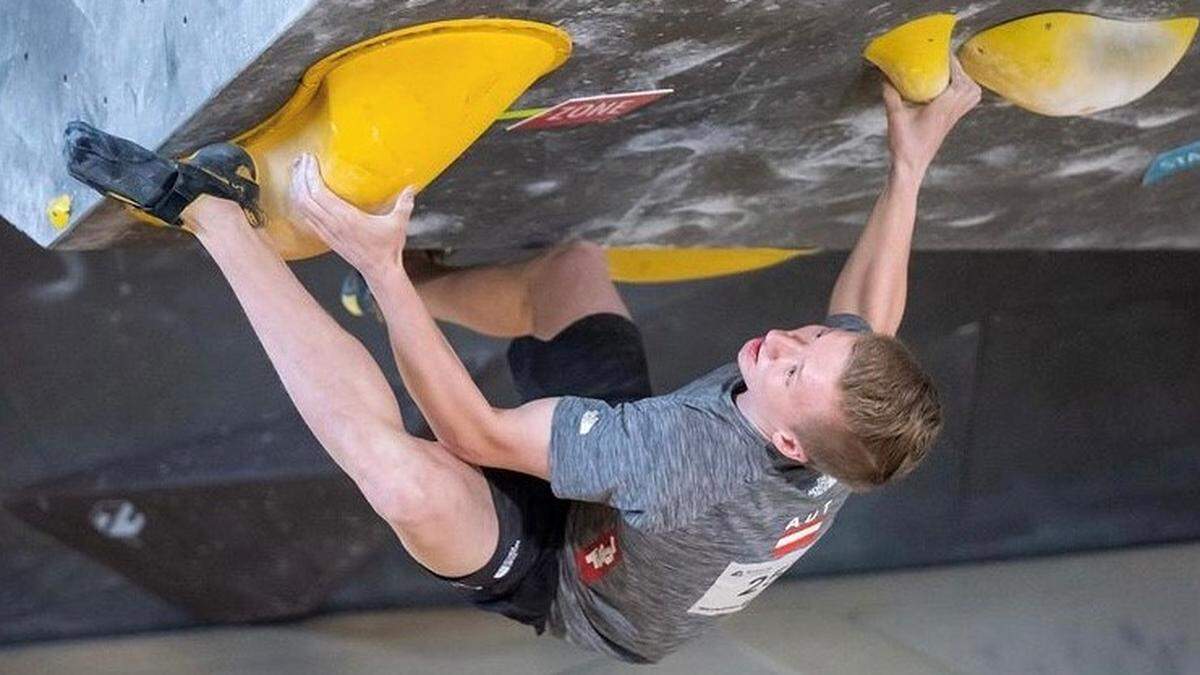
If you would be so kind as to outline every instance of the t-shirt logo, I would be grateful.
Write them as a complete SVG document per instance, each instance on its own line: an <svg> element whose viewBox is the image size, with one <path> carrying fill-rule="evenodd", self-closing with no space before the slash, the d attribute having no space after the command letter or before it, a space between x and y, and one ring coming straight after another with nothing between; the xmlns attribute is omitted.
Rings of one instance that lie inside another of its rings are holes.
<svg viewBox="0 0 1200 675"><path fill-rule="evenodd" d="M518 538L510 548L500 566L493 576L494 579L501 579L510 572L518 554L522 542Z"/></svg>
<svg viewBox="0 0 1200 675"><path fill-rule="evenodd" d="M598 410L588 410L580 417L579 430L579 434L584 435L588 434L599 420L600 414Z"/></svg>
<svg viewBox="0 0 1200 675"><path fill-rule="evenodd" d="M806 496L811 499L815 499L823 495L837 483L837 479L823 474L818 477L814 483L806 492Z"/></svg>
<svg viewBox="0 0 1200 675"><path fill-rule="evenodd" d="M597 539L588 545L576 551L576 563L582 580L587 584L591 584L600 580L614 567L620 563L622 557L615 530L608 530Z"/></svg>
<svg viewBox="0 0 1200 675"><path fill-rule="evenodd" d="M801 549L806 549L814 544L820 536L823 519L819 517L803 521L798 517L792 519L774 547L772 554L774 558L779 558Z"/></svg>

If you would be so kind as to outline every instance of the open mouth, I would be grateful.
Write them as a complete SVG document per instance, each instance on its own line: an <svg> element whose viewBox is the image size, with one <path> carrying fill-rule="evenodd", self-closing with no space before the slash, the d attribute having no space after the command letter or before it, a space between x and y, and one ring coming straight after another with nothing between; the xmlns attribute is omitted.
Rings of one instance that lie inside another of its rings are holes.
<svg viewBox="0 0 1200 675"><path fill-rule="evenodd" d="M764 339L761 337L755 338L747 342L744 348L751 360L751 362L757 364Z"/></svg>

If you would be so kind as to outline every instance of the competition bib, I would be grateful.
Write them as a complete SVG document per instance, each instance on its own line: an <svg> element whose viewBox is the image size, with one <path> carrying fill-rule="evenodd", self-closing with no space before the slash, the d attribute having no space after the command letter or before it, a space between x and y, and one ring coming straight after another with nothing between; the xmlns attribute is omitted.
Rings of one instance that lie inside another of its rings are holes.
<svg viewBox="0 0 1200 675"><path fill-rule="evenodd" d="M717 579L697 602L687 611L692 614L705 615L722 615L740 611L772 583L783 574L806 552L806 548L791 553L778 559L767 562L745 564L732 561Z"/></svg>

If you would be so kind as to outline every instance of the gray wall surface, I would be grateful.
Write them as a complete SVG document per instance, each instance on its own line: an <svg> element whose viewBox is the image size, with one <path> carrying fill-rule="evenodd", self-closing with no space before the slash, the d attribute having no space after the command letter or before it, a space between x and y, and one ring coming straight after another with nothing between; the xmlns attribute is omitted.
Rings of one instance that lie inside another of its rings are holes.
<svg viewBox="0 0 1200 675"><path fill-rule="evenodd" d="M153 148L159 146L233 79L307 7L309 0L217 0L4 0L0 22L0 215L44 245L59 236L46 217L47 202L59 193L73 196L75 214L83 214L99 201L98 195L68 177L61 155L61 134L68 120L82 119Z"/></svg>
<svg viewBox="0 0 1200 675"><path fill-rule="evenodd" d="M675 95L613 124L534 133L489 132L424 194L418 215L422 246L531 247L577 235L612 244L821 246L848 248L871 207L888 165L877 75L859 56L869 38L903 21L934 11L958 12L957 44L989 25L1036 11L1072 9L1131 19L1200 14L1200 0L1064 2L760 1L707 0L483 2L479 0L406 1L275 0L251 3L147 0L144 4L18 0L0 32L0 213L44 246L56 237L43 213L47 199L62 191L75 195L81 215L93 197L66 179L58 163L58 134L66 121L77 116L173 154L233 136L270 114L288 98L305 68L325 54L385 31L418 23L486 14L546 21L567 29L576 43L572 60L532 88L518 106L544 105L578 95L674 86ZM955 133L927 181L918 249L1192 248L1200 246L1200 194L1194 173L1145 189L1138 180L1156 154L1200 139L1200 63L1195 45L1162 87L1134 105L1086 118L1054 119L1029 114L992 96ZM113 239L171 239L170 233L138 226L109 206L87 217L63 245L93 247Z"/></svg>

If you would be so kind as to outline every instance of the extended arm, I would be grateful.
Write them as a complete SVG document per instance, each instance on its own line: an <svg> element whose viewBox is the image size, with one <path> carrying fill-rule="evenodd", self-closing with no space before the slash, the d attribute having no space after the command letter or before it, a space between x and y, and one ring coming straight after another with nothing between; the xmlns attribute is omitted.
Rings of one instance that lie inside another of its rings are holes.
<svg viewBox="0 0 1200 675"><path fill-rule="evenodd" d="M540 399L511 410L494 409L482 394L432 318L400 264L364 273L377 304L387 321L390 342L403 380L441 442L463 460L474 464L510 469L547 479L551 421L557 399Z"/></svg>
<svg viewBox="0 0 1200 675"><path fill-rule="evenodd" d="M900 325L906 303L907 287L907 271L921 176L907 169L893 165L886 184L856 245L839 276L831 296L829 314L849 313L861 316L879 333L894 335Z"/></svg>
<svg viewBox="0 0 1200 675"><path fill-rule="evenodd" d="M916 216L918 192L926 172L942 143L955 124L980 101L981 90L953 59L951 85L941 96L923 107L909 106L889 83L884 82L884 97L888 120L891 167L887 183L872 212L865 228L836 282L830 301L829 314L850 313L863 317L879 333L894 335L902 322L907 296L907 271Z"/></svg>
<svg viewBox="0 0 1200 675"><path fill-rule="evenodd" d="M363 274L387 323L390 341L403 381L442 444L461 459L472 464L505 468L545 478L549 475L548 461L551 421L557 399L542 399L511 410L494 409L486 400L432 318L400 262L415 193L410 189L401 194L389 214L368 215L334 195L324 184L314 157L304 156L295 172L292 189L299 217L309 224L333 249Z"/></svg>

